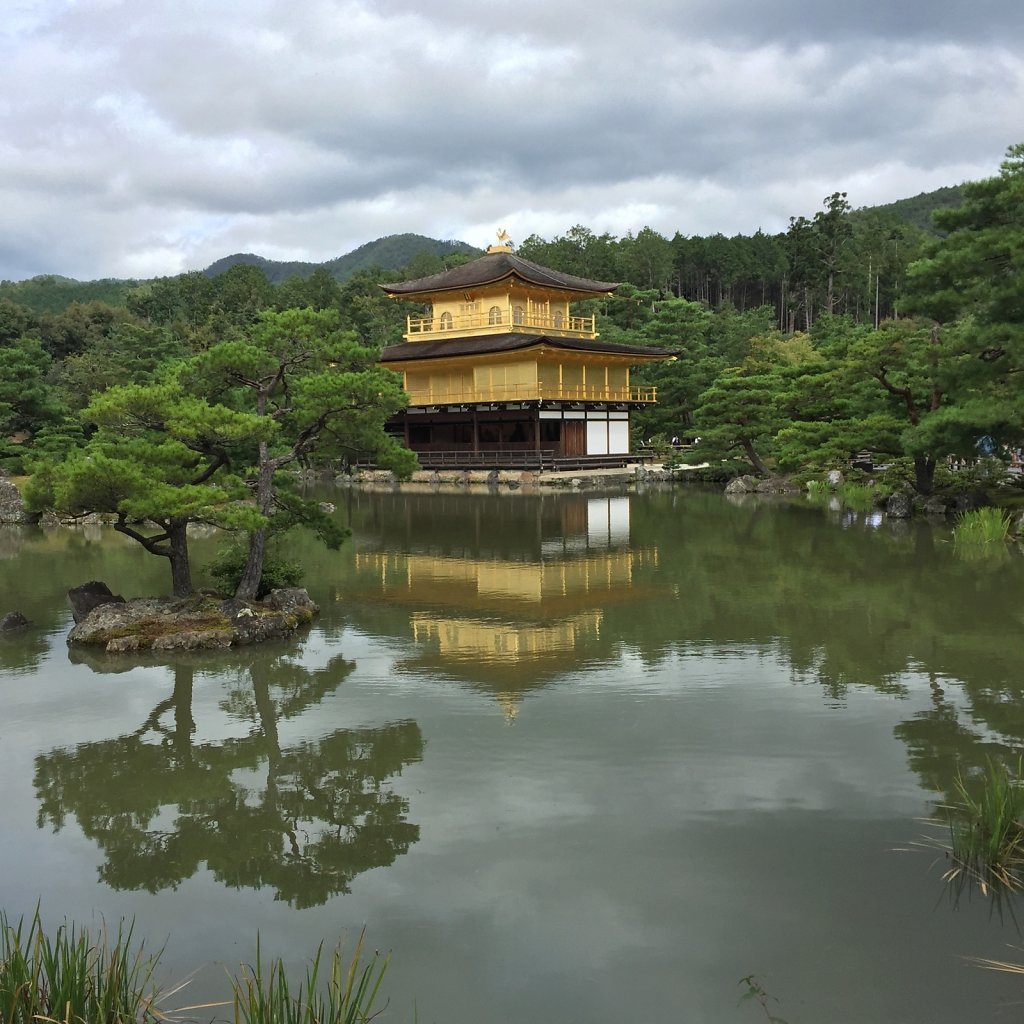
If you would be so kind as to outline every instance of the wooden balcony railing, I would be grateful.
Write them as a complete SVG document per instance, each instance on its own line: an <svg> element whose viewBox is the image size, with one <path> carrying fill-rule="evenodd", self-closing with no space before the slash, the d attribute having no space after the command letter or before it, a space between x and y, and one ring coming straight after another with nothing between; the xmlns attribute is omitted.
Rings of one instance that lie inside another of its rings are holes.
<svg viewBox="0 0 1024 1024"><path fill-rule="evenodd" d="M409 392L411 407L443 405L480 404L499 402L524 402L541 400L640 403L653 403L657 401L657 387L647 386L606 387L602 385L551 385L536 383L530 384L493 386L489 388L477 388L461 391L445 388L418 389Z"/></svg>
<svg viewBox="0 0 1024 1024"><path fill-rule="evenodd" d="M540 332L553 336L596 338L596 317L542 315L533 313L511 314L503 310L500 319L494 320L487 312L462 315L423 317L408 317L406 337L411 340L435 340L446 335L457 336L470 333L474 335L525 332Z"/></svg>

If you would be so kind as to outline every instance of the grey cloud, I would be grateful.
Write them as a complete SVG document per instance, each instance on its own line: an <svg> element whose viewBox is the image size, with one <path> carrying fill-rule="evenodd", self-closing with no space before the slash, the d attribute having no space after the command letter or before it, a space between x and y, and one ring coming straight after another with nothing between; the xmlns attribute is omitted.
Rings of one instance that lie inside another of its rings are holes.
<svg viewBox="0 0 1024 1024"><path fill-rule="evenodd" d="M711 34L750 41L767 38L794 43L819 41L837 44L892 41L918 42L955 41L960 43L1005 41L1007 34L1024 30L1024 8L998 0L978 0L967 6L960 0L863 0L857 3L829 4L816 0L776 0L772 3L749 3L744 0L702 0L681 9L692 17L691 26Z"/></svg>
<svg viewBox="0 0 1024 1024"><path fill-rule="evenodd" d="M1024 61L1014 32L1024 18L1015 0L980 0L968 21L953 0L897 6L865 1L839 10L805 0L694 2L642 0L630 6L523 0L514 10L462 0L287 3L271 0L216 5L42 0L30 22L6 26L0 39L0 134L6 256L0 276L22 273L25 266L97 278L166 261L169 274L224 246L304 257L336 255L383 233L410 230L456 235L497 219L522 222L521 238L541 225L583 223L621 235L649 223L664 232L778 230L790 214L811 213L829 191L856 183L855 205L888 200L971 175L992 174L1005 147L1017 140L1024 101Z"/></svg>

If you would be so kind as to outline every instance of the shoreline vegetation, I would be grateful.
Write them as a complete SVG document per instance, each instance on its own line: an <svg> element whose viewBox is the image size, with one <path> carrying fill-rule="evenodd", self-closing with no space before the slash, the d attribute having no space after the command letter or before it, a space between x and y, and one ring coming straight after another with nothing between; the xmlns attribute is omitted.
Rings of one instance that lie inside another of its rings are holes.
<svg viewBox="0 0 1024 1024"><path fill-rule="evenodd" d="M329 950L321 942L298 983L290 982L282 959L264 959L259 936L255 961L227 974L227 997L223 1001L186 1004L187 979L163 988L157 973L163 949L149 954L143 942L135 940L133 923L120 921L114 930L104 925L96 932L65 921L51 935L44 929L38 907L31 919L14 922L0 910L0 1024L161 1024L168 1021L232 1019L237 1024L365 1024L375 1016L391 954L366 950L364 929L349 955L340 944Z"/></svg>
<svg viewBox="0 0 1024 1024"><path fill-rule="evenodd" d="M896 462L873 472L862 470L780 474L769 471L760 477L744 472L745 466L732 462L684 462L670 455L659 462L636 462L617 468L564 470L476 469L420 470L401 475L384 468L360 468L344 472L309 470L293 473L295 488L317 485L414 492L476 490L526 492L612 488L617 489L664 484L699 484L724 487L727 494L804 495L813 502L838 501L842 506L859 511L881 510L893 518L909 518L917 513L934 519L945 517L956 521L958 544L1012 539L1024 523L1024 473L1009 470L1001 460L990 458L957 470L943 468L937 472L934 492L926 497L916 493L910 481L911 469ZM0 524L41 524L45 526L115 525L116 513L60 514L52 511L32 512L19 496L29 477L4 477L0 470L0 498L7 496L6 504L0 501ZM335 509L334 502L319 502L318 511L329 516ZM296 575L286 582L288 586L301 579L301 567L292 567ZM906 496L903 502L892 502L893 496Z"/></svg>

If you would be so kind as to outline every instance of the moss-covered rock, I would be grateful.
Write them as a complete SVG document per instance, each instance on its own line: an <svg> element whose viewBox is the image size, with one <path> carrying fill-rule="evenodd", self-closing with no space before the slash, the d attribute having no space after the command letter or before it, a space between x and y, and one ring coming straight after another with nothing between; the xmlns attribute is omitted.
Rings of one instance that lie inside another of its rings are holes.
<svg viewBox="0 0 1024 1024"><path fill-rule="evenodd" d="M313 621L319 610L306 591L298 588L274 590L262 601L223 600L211 595L194 595L185 599L149 598L97 605L68 635L68 644L100 647L110 653L146 651L212 649L253 644L286 638Z"/></svg>

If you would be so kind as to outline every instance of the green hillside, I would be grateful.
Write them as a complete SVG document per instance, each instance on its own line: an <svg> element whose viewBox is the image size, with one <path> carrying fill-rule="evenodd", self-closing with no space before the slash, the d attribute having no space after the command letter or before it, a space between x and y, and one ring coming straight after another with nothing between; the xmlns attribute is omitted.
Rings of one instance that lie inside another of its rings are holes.
<svg viewBox="0 0 1024 1024"><path fill-rule="evenodd" d="M457 253L479 256L480 250L460 241L442 241L411 233L386 236L365 244L346 254L323 263L274 261L252 254L237 254L225 257L210 265L204 272L208 276L217 276L237 264L253 265L262 269L273 284L278 284L292 276L307 278L320 267L326 268L339 283L343 283L359 271L374 268L397 271L407 267L413 260L422 255L442 257Z"/></svg>
<svg viewBox="0 0 1024 1024"><path fill-rule="evenodd" d="M869 208L864 208L864 212L869 212L896 217L900 220L915 226L929 234L937 236L941 234L934 225L932 215L935 210L960 207L963 201L963 184L955 186L945 187L926 193L921 193L916 196Z"/></svg>
<svg viewBox="0 0 1024 1024"><path fill-rule="evenodd" d="M206 276L215 277L240 264L253 266L262 269L271 283L278 284L292 276L307 278L316 270L319 264L300 261L275 261L250 253L236 253L217 260L203 271Z"/></svg>

